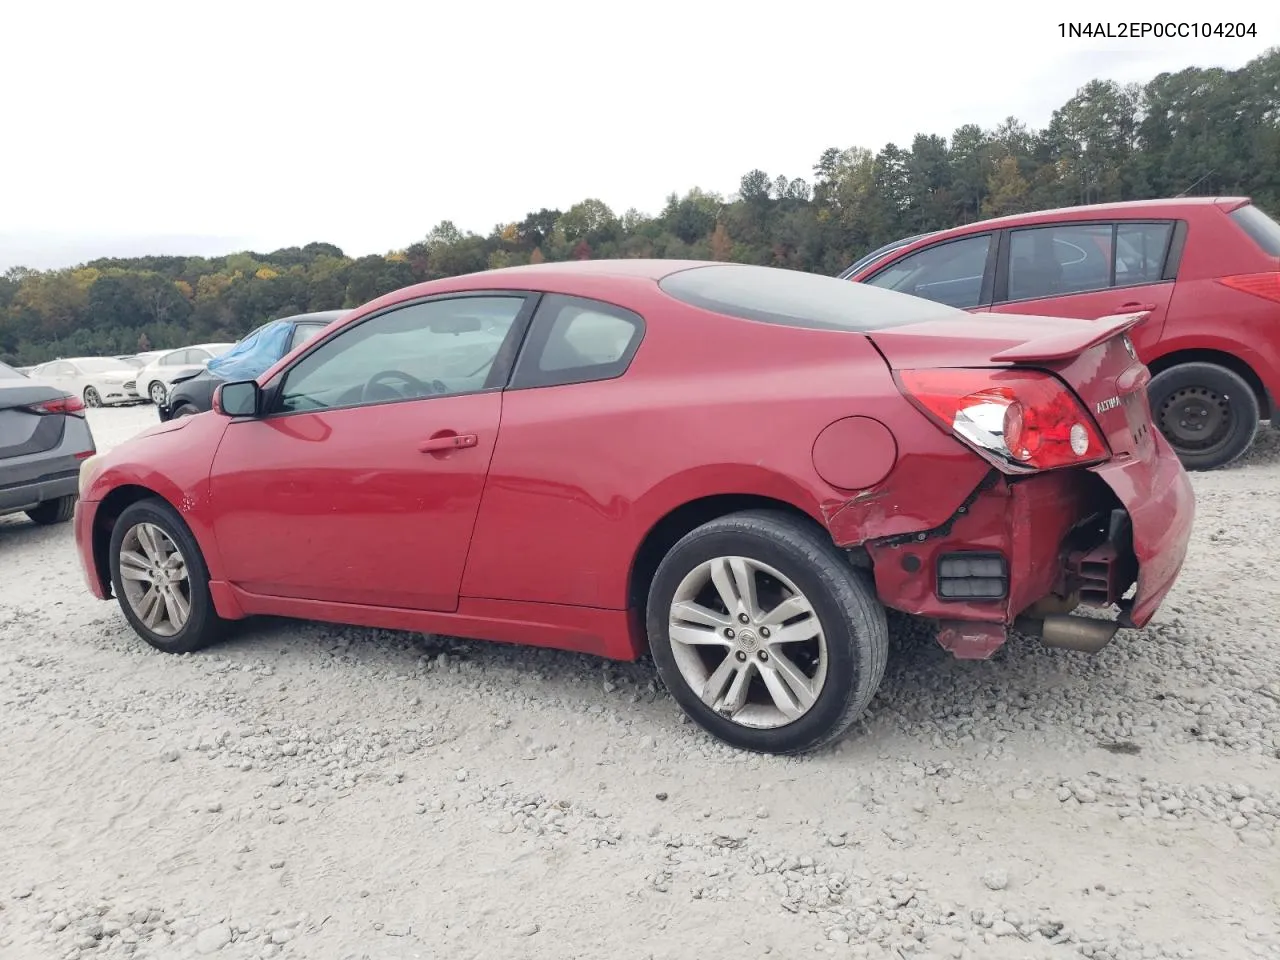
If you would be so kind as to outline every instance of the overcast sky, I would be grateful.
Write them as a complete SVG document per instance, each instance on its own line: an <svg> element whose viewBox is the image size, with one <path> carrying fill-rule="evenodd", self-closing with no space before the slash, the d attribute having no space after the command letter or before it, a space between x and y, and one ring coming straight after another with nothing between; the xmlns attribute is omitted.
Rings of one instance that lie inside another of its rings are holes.
<svg viewBox="0 0 1280 960"><path fill-rule="evenodd" d="M16 263L44 269L103 255L228 252L327 241L356 256L405 247L444 218L481 233L533 210L598 196L619 213L630 207L657 213L668 193L693 187L730 192L749 168L811 180L811 167L825 147L906 145L917 131L947 135L967 121L990 127L1011 113L1038 127L1089 78L1141 81L1191 65L1236 68L1280 41L1280 5L1268 0L1235 0L1221 7L1175 0L1069 4L924 2L648 0L645 4L579 0L483 0L471 3L226 0L210 3L73 0L17 0L0 11L4 48L0 63L0 271ZM1060 20L1201 20L1221 17L1257 23L1257 39L1080 40L1060 37Z"/></svg>

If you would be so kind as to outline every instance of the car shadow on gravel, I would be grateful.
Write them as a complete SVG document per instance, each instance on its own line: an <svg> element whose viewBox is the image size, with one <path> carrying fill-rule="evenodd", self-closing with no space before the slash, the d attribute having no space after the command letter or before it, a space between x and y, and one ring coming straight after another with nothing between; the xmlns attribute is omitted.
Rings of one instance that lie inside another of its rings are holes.
<svg viewBox="0 0 1280 960"><path fill-rule="evenodd" d="M1142 644L1119 637L1105 653L1096 656L1048 649L1036 640L1016 634L988 661L958 661L938 645L927 622L891 613L892 648L886 674L859 733L855 731L849 748L856 754L881 748L885 737L896 736L955 746L982 736L980 728L1007 733L1034 730L1055 741L1078 742L1085 731L1088 745L1122 745L1133 753L1139 750L1118 714L1133 698L1116 696L1145 671ZM226 640L209 650L233 661L251 659L279 663L285 659L304 671L348 670L366 681L406 677L429 682L443 673L466 675L468 695L480 684L504 700L535 699L546 705L562 704L569 713L604 701L636 724L635 732L659 737L681 722L679 709L662 687L648 655L633 663L616 662L569 652L484 641L330 625L260 617L236 626Z"/></svg>

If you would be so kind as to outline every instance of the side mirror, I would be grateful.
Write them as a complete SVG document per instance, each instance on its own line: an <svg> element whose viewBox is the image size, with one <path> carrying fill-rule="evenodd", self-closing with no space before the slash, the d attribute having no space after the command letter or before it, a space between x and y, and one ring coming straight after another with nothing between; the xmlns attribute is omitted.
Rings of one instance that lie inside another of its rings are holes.
<svg viewBox="0 0 1280 960"><path fill-rule="evenodd" d="M259 415L262 391L257 381L252 380L224 383L215 388L212 404L215 412L228 417L255 417Z"/></svg>

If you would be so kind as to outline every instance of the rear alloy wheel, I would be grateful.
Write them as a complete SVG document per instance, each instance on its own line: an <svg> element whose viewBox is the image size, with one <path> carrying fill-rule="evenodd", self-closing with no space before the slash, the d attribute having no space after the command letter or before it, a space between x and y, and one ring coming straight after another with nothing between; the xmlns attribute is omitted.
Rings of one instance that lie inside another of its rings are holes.
<svg viewBox="0 0 1280 960"><path fill-rule="evenodd" d="M148 643L163 652L188 653L204 647L219 638L224 622L216 614L209 591L209 579L199 547L183 521L173 508L162 501L150 499L134 503L124 510L113 527L109 553L113 588L124 614L139 635Z"/></svg>
<svg viewBox="0 0 1280 960"><path fill-rule="evenodd" d="M884 674L888 648L886 614L864 576L852 567L818 526L772 511L746 511L708 522L678 542L660 564L649 595L647 618L651 650L662 681L692 719L709 732L735 747L773 754L794 754L813 750L841 737L869 704Z"/></svg>
<svg viewBox="0 0 1280 960"><path fill-rule="evenodd" d="M54 500L46 501L25 511L29 519L36 524L49 525L65 522L72 518L78 497L74 495L68 495Z"/></svg>
<svg viewBox="0 0 1280 960"><path fill-rule="evenodd" d="M104 406L102 399L96 388L89 386L84 391L83 399L86 406L90 407L99 408Z"/></svg>
<svg viewBox="0 0 1280 960"><path fill-rule="evenodd" d="M166 389L163 383L157 381L152 383L149 389L149 395L153 403L157 406L163 406L167 395Z"/></svg>
<svg viewBox="0 0 1280 960"><path fill-rule="evenodd" d="M1212 363L1193 362L1174 366L1154 377L1148 389L1152 411L1158 428L1168 441L1187 470L1209 470L1229 464L1245 453L1251 445L1259 425L1260 411L1257 398L1247 382L1232 370Z"/></svg>

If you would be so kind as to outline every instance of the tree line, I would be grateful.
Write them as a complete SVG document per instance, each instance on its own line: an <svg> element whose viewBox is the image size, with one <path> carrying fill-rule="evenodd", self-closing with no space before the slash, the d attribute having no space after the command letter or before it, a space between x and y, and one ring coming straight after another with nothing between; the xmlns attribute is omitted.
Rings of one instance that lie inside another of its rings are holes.
<svg viewBox="0 0 1280 960"><path fill-rule="evenodd" d="M1061 206L1182 195L1246 195L1273 214L1280 210L1280 47L1235 70L1190 68L1157 76L1144 85L1092 80L1053 114L1045 129L1033 130L1012 116L991 130L964 124L948 136L919 133L908 146L829 148L805 177L751 170L742 177L736 193L728 196L696 188L670 196L657 216L631 209L618 214L601 199L588 198L564 210L542 208L483 234L462 231L446 219L405 249L354 258L328 243L216 257L161 256L99 259L69 269L38 271L15 267L0 277L0 359L15 365L39 362L58 356L115 354L208 341L234 340L267 319L301 312L350 307L414 282L509 265L573 259L628 257L688 258L749 263L835 274L867 251L894 239L1000 215Z"/></svg>

